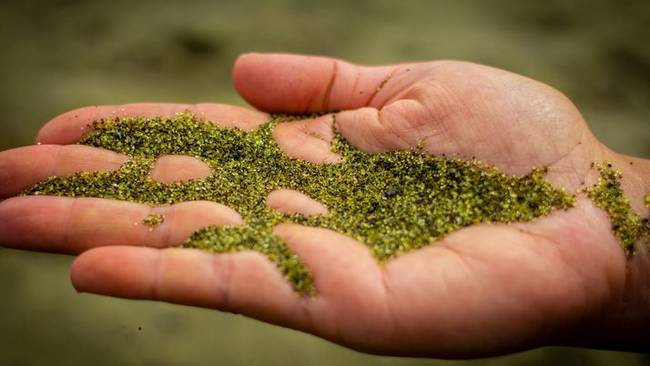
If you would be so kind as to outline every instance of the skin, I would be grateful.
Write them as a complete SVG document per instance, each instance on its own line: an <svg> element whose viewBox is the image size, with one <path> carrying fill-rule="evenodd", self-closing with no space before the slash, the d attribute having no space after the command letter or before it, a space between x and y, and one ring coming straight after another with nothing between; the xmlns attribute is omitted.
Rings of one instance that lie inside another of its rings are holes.
<svg viewBox="0 0 650 366"><path fill-rule="evenodd" d="M589 166L594 162L611 161L623 174L622 186L638 214L649 215L642 198L650 192L650 161L613 153L594 137L577 109L563 94L544 84L501 70L466 62L442 61L375 67L360 66L329 58L275 54L246 54L237 59L233 73L235 89L258 111L223 105L139 104L82 108L57 117L44 126L35 140L41 144L0 152L0 197L8 198L0 204L0 245L13 248L79 254L71 269L71 281L78 291L129 298L157 300L240 313L260 320L304 331L361 351L380 354L464 358L502 354L547 345L567 345L634 350L650 347L644 331L650 323L650 266L646 245L639 243L636 256L628 260L610 228L608 216L580 193L577 207L524 224L472 226L449 235L435 245L401 256L379 266L366 247L343 235L323 229L284 224L275 230L315 275L316 297L298 297L270 262L258 253L248 252L215 255L195 250L168 248L180 244L193 231L207 225L235 225L242 222L237 213L217 203L191 202L159 208L102 199L49 197L11 197L49 175L64 175L83 170L108 170L117 168L127 158L114 153L75 144L91 120L122 115L167 116L186 110L223 125L251 129L265 121L270 113L333 112L312 120L289 122L273 131L282 149L289 155L316 162L336 163L338 157L329 150L332 124L356 147L371 152L420 147L432 154L476 158L512 174L524 175L534 167L548 166L548 180L572 192L596 181L597 172ZM325 214L319 203L291 192L279 192L266 203L275 208L310 213ZM156 179L175 181L182 179L171 156L156 166ZM154 230L135 224L151 213L164 213L165 221ZM199 163L184 172L190 177L204 174Z"/></svg>

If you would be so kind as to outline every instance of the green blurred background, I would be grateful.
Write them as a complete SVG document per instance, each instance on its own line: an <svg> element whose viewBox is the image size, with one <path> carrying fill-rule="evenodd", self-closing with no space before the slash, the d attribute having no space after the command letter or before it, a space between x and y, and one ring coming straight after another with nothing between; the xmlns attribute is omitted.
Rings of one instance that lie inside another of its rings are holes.
<svg viewBox="0 0 650 366"><path fill-rule="evenodd" d="M230 85L230 66L239 53L250 51L282 51L330 55L368 64L447 58L471 60L510 70L548 83L567 93L577 104L597 135L614 150L650 158L650 16L650 1L558 1L528 2L512 0L480 1L297 1L98 1L60 0L7 2L0 4L0 109L0 150L29 144L41 124L57 114L78 106L139 101L222 102L243 104ZM445 365L454 364L523 365L536 364L635 365L650 364L650 357L636 354L561 348L546 348L499 358L462 362L375 357L354 352L307 335L264 324L235 315L165 304L129 301L75 293L68 281L69 257L0 249L0 365L249 365L321 365Z"/></svg>

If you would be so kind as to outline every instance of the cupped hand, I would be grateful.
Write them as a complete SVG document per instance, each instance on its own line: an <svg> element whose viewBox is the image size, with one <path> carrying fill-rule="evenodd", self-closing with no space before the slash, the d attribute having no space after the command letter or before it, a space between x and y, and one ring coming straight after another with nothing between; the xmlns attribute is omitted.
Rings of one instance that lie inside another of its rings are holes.
<svg viewBox="0 0 650 366"><path fill-rule="evenodd" d="M173 248L202 226L241 223L241 218L230 208L212 202L190 202L155 208L133 203L99 199L14 195L46 177L68 175L82 170L115 170L128 158L115 152L75 144L94 119L118 116L169 116L188 110L204 120L250 131L268 119L267 113L298 114L332 112L317 118L283 123L273 131L278 144L289 155L314 162L336 163L337 157L329 148L334 127L352 144L368 153L421 147L430 154L479 159L511 174L524 175L536 167L548 167L548 180L572 193L597 177L591 162L611 161L624 172L623 185L638 213L644 210L641 197L649 192L650 162L613 153L596 140L572 102L551 87L508 72L470 63L446 61L367 67L321 57L249 54L238 58L233 71L235 87L258 111L217 104L139 104L82 108L57 117L44 126L37 136L37 145L0 152L0 197L8 198L0 204L0 245L14 248L80 254L72 266L71 279L77 290L129 298L159 300L236 312L268 322L308 332L349 347L372 353L464 358L505 353L543 345L625 346L635 344L649 322L650 267L644 247L629 261L611 230L607 215L580 194L577 206L528 223L476 225L460 230L431 245L379 265L364 245L333 231L290 224L279 225L275 231L313 272L317 294L313 297L298 297L274 266L259 253L245 252L216 255L196 250ZM151 174L164 181L202 174L204 167L171 157L160 161ZM307 212L319 209L318 204L288 194L274 198L276 208ZM166 221L154 230L136 224L152 212L165 213Z"/></svg>

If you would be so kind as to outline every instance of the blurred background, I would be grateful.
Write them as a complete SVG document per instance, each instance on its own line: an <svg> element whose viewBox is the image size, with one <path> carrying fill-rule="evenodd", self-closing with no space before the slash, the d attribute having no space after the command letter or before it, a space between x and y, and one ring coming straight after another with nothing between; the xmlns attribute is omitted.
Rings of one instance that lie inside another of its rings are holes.
<svg viewBox="0 0 650 366"><path fill-rule="evenodd" d="M323 54L369 64L448 58L470 60L514 71L547 83L565 92L576 102L599 139L619 152L650 158L650 3L646 1L560 1L526 2L514 0L474 1L281 0L269 1L111 1L54 0L5 2L0 5L0 150L30 144L38 128L51 117L70 109L86 105L126 103L136 101L221 102L243 104L230 85L231 64L239 53L251 51L277 51ZM650 357L637 354L562 348L546 348L499 358L458 362L377 357L354 352L313 337L230 314L158 303L138 302L75 293L68 281L69 257L0 249L0 365L288 365L531 365L536 364L649 365Z"/></svg>

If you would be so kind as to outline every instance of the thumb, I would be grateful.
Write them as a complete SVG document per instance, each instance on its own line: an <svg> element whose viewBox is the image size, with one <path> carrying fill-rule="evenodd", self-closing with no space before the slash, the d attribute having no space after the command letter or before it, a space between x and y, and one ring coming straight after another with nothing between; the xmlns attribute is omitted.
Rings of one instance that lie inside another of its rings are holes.
<svg viewBox="0 0 650 366"><path fill-rule="evenodd" d="M379 92L391 77L398 66L362 66L327 57L284 54L259 54L252 53L242 55L236 60L233 71L234 87L243 98L258 109L269 112L294 114L335 111L370 106L379 107L387 98L380 99Z"/></svg>

